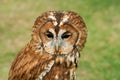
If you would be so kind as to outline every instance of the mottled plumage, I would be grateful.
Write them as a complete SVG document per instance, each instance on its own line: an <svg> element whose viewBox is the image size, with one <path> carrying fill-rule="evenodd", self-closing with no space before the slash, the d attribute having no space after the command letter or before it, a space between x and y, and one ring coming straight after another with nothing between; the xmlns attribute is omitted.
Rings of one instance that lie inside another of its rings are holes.
<svg viewBox="0 0 120 80"><path fill-rule="evenodd" d="M78 59L80 56L80 52L83 48L86 41L87 33L86 27L84 22L82 18L77 14L73 12L69 11L51 11L44 13L36 19L36 20L33 27L32 38L28 44L22 50L17 56L13 62L9 73L9 79L7 80L75 80L75 71L77 67Z"/></svg>

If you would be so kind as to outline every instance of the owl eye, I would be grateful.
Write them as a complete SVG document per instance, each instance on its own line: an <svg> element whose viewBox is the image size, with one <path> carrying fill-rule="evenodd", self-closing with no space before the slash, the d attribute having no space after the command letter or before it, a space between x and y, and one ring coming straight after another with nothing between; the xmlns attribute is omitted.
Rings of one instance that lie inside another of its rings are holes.
<svg viewBox="0 0 120 80"><path fill-rule="evenodd" d="M66 39L70 37L72 35L68 32L66 32L62 35L62 39Z"/></svg>
<svg viewBox="0 0 120 80"><path fill-rule="evenodd" d="M48 38L53 38L54 37L52 33L51 32L47 32L46 35Z"/></svg>

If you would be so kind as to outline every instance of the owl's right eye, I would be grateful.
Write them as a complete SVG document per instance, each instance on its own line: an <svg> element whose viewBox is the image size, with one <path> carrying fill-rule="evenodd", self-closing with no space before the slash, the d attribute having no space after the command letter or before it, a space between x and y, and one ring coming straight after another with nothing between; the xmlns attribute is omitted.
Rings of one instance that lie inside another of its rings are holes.
<svg viewBox="0 0 120 80"><path fill-rule="evenodd" d="M46 35L48 38L53 38L54 37L52 33L51 32L47 32Z"/></svg>

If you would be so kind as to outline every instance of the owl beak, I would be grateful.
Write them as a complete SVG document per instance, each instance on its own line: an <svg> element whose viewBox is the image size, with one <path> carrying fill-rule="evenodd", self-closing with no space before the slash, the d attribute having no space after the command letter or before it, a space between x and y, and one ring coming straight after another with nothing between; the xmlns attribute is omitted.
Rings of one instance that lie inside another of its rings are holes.
<svg viewBox="0 0 120 80"><path fill-rule="evenodd" d="M55 47L55 48L58 52L59 47L58 42L56 42Z"/></svg>
<svg viewBox="0 0 120 80"><path fill-rule="evenodd" d="M58 51L60 46L59 43L59 41L57 39L55 45L55 50Z"/></svg>

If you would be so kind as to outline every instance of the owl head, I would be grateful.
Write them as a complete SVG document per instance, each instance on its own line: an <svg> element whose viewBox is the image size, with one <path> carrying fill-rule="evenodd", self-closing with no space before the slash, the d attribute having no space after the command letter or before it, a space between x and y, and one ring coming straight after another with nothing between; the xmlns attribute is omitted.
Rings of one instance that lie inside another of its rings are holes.
<svg viewBox="0 0 120 80"><path fill-rule="evenodd" d="M77 14L71 11L48 11L50 12L46 12L42 14L42 15L37 18L34 24L32 36L32 40L34 40L34 43L35 41L38 47L39 45L41 50L45 52L52 55L68 55L77 48L77 49L82 50L83 46L84 48L84 43L86 42L87 32L85 24L82 18Z"/></svg>

